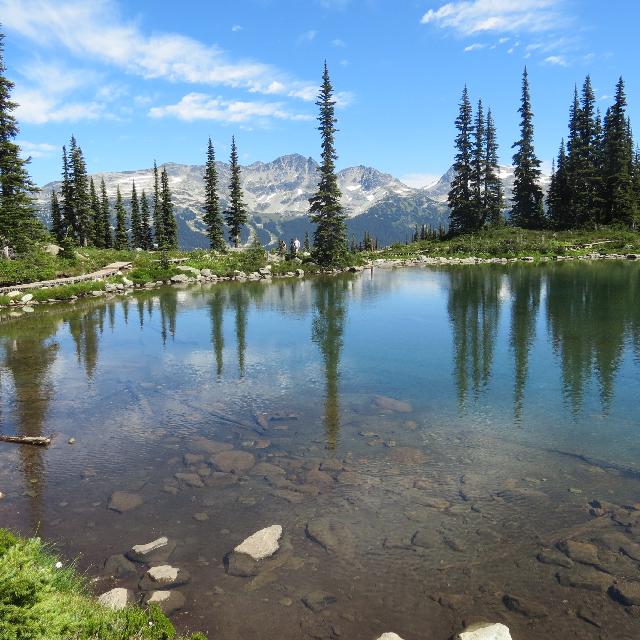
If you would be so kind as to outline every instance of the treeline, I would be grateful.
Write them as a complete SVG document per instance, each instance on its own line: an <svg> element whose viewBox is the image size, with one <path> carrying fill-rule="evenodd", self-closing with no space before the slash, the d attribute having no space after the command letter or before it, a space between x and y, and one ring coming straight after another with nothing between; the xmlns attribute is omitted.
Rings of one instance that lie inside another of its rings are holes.
<svg viewBox="0 0 640 640"><path fill-rule="evenodd" d="M54 189L51 194L51 208L52 232L59 243L122 250L130 248L151 249L155 247L165 250L177 248L177 226L166 167L159 173L155 161L153 173L153 192L149 198L144 189L138 197L135 181L132 182L129 212L125 208L120 186L117 187L113 216L103 177L100 182L99 193L92 177L88 177L83 152L72 135L68 151L63 146L63 159L62 180L59 197ZM111 224L115 217L115 225Z"/></svg>
<svg viewBox="0 0 640 640"><path fill-rule="evenodd" d="M454 176L448 196L450 210L449 235L471 232L506 223L529 229L593 229L603 225L617 225L635 229L640 215L640 152L634 149L631 125L626 112L627 104L622 77L618 82L614 103L602 118L598 109L590 78L586 76L580 96L576 88L570 114L567 144L563 139L552 173L546 204L541 184L541 163L535 152L533 140L534 130L528 75L526 67L523 74L520 108L520 137L513 145L514 186L511 201L506 208L499 172L495 125L489 109L485 119L481 100L474 116L466 85L463 92L456 121ZM507 218L502 216L505 209L509 212Z"/></svg>

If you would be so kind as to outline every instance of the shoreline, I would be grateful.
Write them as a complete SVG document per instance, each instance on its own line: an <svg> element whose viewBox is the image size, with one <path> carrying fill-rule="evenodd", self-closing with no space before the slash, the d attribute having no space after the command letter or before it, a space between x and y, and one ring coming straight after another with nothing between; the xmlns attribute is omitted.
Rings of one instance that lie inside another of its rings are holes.
<svg viewBox="0 0 640 640"><path fill-rule="evenodd" d="M54 286L48 281L4 287L7 292L0 295L0 311L15 309L30 312L34 305L47 305L69 303L88 298L111 298L137 291L146 291L168 286L182 287L199 283L215 284L219 282L271 282L275 279L299 279L332 276L350 273L356 273L375 268L393 268L439 266L531 264L537 265L559 262L593 262L600 261L633 262L640 261L640 254L632 253L618 254L593 253L581 255L530 256L485 258L476 256L464 257L430 256L419 254L405 258L374 258L363 264L308 273L300 265L305 263L294 263L296 268L284 273L271 273L271 263L254 272L233 271L232 275L218 276L209 269L199 269L185 265L176 266L177 273L167 279L137 283L126 277L130 267L126 266L115 274L110 274L112 280L99 278L90 279L91 274L87 274L79 289L75 284ZM35 296L46 291L52 291L52 297ZM67 296L66 289L72 289L77 293ZM55 297L61 293L66 297Z"/></svg>

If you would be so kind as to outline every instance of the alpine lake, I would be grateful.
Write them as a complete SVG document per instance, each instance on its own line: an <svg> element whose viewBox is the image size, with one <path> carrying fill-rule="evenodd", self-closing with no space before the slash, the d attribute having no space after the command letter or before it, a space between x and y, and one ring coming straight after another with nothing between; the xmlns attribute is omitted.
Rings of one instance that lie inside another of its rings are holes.
<svg viewBox="0 0 640 640"><path fill-rule="evenodd" d="M640 263L564 263L375 269L333 277L172 287L4 313L0 319L0 429L3 434L55 435L49 448L0 442L0 525L50 540L90 578L97 595L117 586L130 588L143 599L147 566L122 558L132 547L166 536L170 542L165 562L182 569L184 605L170 616L179 630L204 631L214 640L373 639L390 630L409 640L445 640L476 621L504 622L515 639L640 639ZM229 553L252 533L275 524L283 526L279 550L248 572L230 570Z"/></svg>

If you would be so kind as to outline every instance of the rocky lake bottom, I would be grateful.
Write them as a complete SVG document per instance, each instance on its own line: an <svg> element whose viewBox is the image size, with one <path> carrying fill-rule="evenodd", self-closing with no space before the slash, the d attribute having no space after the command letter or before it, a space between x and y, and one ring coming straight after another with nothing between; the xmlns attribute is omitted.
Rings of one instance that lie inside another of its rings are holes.
<svg viewBox="0 0 640 640"><path fill-rule="evenodd" d="M28 435L56 434L49 449L5 444L0 449L0 524L50 540L91 579L96 595L123 586L141 601L162 583L174 595L162 603L180 630L200 630L219 640L255 638L373 639L390 630L407 640L446 640L471 623L483 620L507 624L515 640L546 638L640 638L640 466L635 465L637 414L631 412L640 380L632 342L623 342L607 394L583 392L579 407L563 385L549 382L552 360L535 356L548 342L539 320L527 341L529 386L520 394L521 361L516 353L514 378L506 385L499 384L513 357L518 287L504 271L481 272L464 299L456 299L450 273L424 271L383 275L383 295L357 297L352 279L340 296L330 283L271 286L260 306L239 310L233 301L240 287L230 286L219 314L210 303L210 290L143 294L140 324L133 299L126 316L122 301L114 300L110 325L108 303L100 302L0 326L4 354L2 415L5 430ZM275 525L283 528L277 551L259 562L240 563L232 551L256 531ZM408 328L417 324L401 297L406 286L423 306L420 328L389 333L400 316ZM483 338L463 357L469 381L462 382L459 345L461 316L466 337L480 326ZM417 335L430 329L429 314L446 318L434 321L424 378L414 358L426 359ZM602 390L603 358L583 376ZM486 294L496 289L502 306L512 305L511 315L492 310ZM132 548L166 538L147 558ZM541 299L550 299L552 283L542 273ZM449 363L437 350L453 339ZM303 343L299 329L311 319L311 335ZM527 313L531 315L532 284L526 280ZM638 329L635 302L626 326ZM487 372L489 376L474 388L475 372ZM485 287L481 306L474 302L477 288ZM384 348L395 349L384 368ZM405 340L414 346L397 356Z"/></svg>

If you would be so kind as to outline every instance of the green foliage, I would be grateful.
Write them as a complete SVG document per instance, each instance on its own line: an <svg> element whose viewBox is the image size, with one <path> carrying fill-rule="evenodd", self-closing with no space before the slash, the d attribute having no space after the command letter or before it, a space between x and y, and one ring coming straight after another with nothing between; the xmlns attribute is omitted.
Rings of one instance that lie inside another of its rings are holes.
<svg viewBox="0 0 640 640"><path fill-rule="evenodd" d="M340 266L345 260L347 249L346 216L340 202L341 195L338 185L335 164L337 157L335 150L336 119L334 114L336 102L333 98L333 89L325 61L322 83L316 104L320 110L318 118L322 149L318 190L310 199L310 219L316 226L314 233L314 259L322 266Z"/></svg>
<svg viewBox="0 0 640 640"><path fill-rule="evenodd" d="M160 205L160 212L162 220L162 238L159 246L168 249L174 249L178 247L177 228L177 223L173 209L172 196L169 185L168 175L165 167L163 167L161 174Z"/></svg>
<svg viewBox="0 0 640 640"><path fill-rule="evenodd" d="M116 225L113 245L116 250L120 250L128 248L129 244L126 227L126 213L122 199L120 189L118 186L117 191L115 208L116 218Z"/></svg>
<svg viewBox="0 0 640 640"><path fill-rule="evenodd" d="M131 203L131 246L134 248L145 248L145 241L140 205L136 191L135 182L132 183Z"/></svg>
<svg viewBox="0 0 640 640"><path fill-rule="evenodd" d="M86 581L78 575L72 565L56 568L58 559L39 538L17 539L5 530L0 529L0 575L0 637L5 640L127 640L177 640L174 627L165 615L155 606L147 610L136 607L130 607L118 612L102 607L92 598ZM206 640L206 636L194 633L190 640Z"/></svg>
<svg viewBox="0 0 640 640"><path fill-rule="evenodd" d="M217 171L215 163L215 151L211 140L209 137L208 145L207 158L204 175L205 189L204 220L211 249L220 251L224 251L226 247L224 239L222 214L221 216L218 189Z"/></svg>
<svg viewBox="0 0 640 640"><path fill-rule="evenodd" d="M227 225L229 226L229 232L230 238L236 248L239 246L241 229L246 224L247 218L247 212L240 180L240 168L238 160L238 154L234 136L232 138L230 161L230 165L231 179L229 187L230 192L229 199L229 208L224 212Z"/></svg>
<svg viewBox="0 0 640 640"><path fill-rule="evenodd" d="M67 232L63 238L60 244L61 248L60 256L63 260L67 260L68 262L72 263L76 261L76 246L71 230L67 230Z"/></svg>

